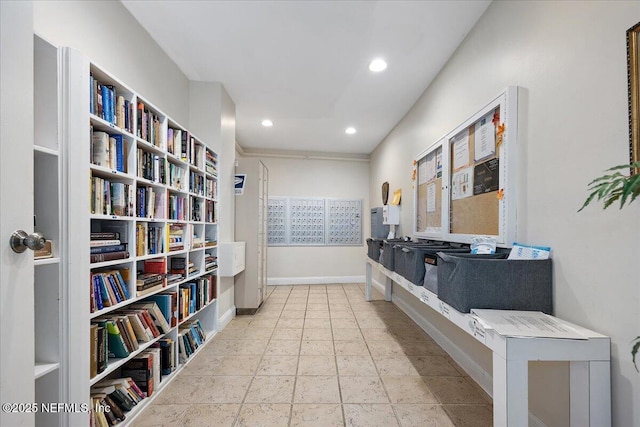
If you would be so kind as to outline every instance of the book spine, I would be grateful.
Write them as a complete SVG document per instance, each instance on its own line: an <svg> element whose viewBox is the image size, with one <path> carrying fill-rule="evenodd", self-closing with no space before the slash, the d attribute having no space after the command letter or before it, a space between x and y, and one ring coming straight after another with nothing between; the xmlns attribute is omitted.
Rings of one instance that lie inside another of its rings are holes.
<svg viewBox="0 0 640 427"><path fill-rule="evenodd" d="M124 244L114 245L109 245L93 247L90 248L90 254L102 254L115 252L126 251L127 249L127 243L122 243Z"/></svg>
<svg viewBox="0 0 640 427"><path fill-rule="evenodd" d="M90 262L93 263L109 261L121 259L125 259L129 258L129 251L121 251L119 252L115 252L100 254L94 254L90 255Z"/></svg>

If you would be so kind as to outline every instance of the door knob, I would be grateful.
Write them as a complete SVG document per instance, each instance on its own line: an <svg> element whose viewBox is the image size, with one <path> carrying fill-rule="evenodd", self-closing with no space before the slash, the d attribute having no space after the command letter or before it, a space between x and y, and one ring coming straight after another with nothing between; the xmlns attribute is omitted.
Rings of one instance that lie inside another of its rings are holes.
<svg viewBox="0 0 640 427"><path fill-rule="evenodd" d="M46 240L44 236L40 233L36 232L29 234L22 230L17 230L12 233L10 240L10 245L13 251L17 253L23 253L27 248L35 251L44 248Z"/></svg>

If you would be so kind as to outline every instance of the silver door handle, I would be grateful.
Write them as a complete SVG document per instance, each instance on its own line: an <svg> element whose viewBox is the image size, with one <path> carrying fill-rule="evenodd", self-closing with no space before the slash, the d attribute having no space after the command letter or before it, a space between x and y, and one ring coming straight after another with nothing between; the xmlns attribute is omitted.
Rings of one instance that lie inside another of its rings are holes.
<svg viewBox="0 0 640 427"><path fill-rule="evenodd" d="M44 248L46 241L45 237L40 233L36 232L29 234L22 230L17 230L12 233L10 240L10 245L13 251L17 253L23 253L27 248L35 251Z"/></svg>

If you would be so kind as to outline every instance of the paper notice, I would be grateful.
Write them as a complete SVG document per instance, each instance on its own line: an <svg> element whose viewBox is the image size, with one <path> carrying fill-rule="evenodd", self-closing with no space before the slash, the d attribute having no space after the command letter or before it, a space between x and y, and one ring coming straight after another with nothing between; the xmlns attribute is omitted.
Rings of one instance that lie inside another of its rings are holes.
<svg viewBox="0 0 640 427"><path fill-rule="evenodd" d="M435 212L436 210L436 184L434 183L427 186L427 212Z"/></svg>
<svg viewBox="0 0 640 427"><path fill-rule="evenodd" d="M420 185L425 183L430 179L428 172L428 164L427 166L428 161L422 160L421 160L418 165L418 184Z"/></svg>
<svg viewBox="0 0 640 427"><path fill-rule="evenodd" d="M465 198L469 197L473 195L473 166L468 168L460 171L453 174L452 179L452 191L451 196L452 200L456 200Z"/></svg>
<svg viewBox="0 0 640 427"><path fill-rule="evenodd" d="M453 164L453 170L458 170L467 167L469 164L470 157L469 146L469 142L468 129L456 136L453 143L453 151L454 155Z"/></svg>
<svg viewBox="0 0 640 427"><path fill-rule="evenodd" d="M480 160L495 154L496 147L495 134L495 127L492 121L492 114L483 118L478 122L476 124L474 146L474 157L476 161Z"/></svg>
<svg viewBox="0 0 640 427"><path fill-rule="evenodd" d="M426 171L425 173L426 177L427 182L436 178L436 155L434 154L430 154L432 155L427 156L426 163Z"/></svg>

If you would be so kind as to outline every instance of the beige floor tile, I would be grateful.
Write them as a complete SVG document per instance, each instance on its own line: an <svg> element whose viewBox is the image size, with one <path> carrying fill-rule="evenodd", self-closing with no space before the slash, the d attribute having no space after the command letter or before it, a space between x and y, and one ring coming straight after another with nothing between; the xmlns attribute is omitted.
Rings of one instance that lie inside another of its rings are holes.
<svg viewBox="0 0 640 427"><path fill-rule="evenodd" d="M466 378L462 377L423 377L428 387L442 404L486 404L488 403L482 395L477 391L475 387L470 384Z"/></svg>
<svg viewBox="0 0 640 427"><path fill-rule="evenodd" d="M255 320L251 323L251 327L254 328L273 328L277 325L278 319L268 318L260 318L262 319Z"/></svg>
<svg viewBox="0 0 640 427"><path fill-rule="evenodd" d="M249 328L243 328L238 327L234 328L226 328L217 334L216 333L215 340L233 340L242 339Z"/></svg>
<svg viewBox="0 0 640 427"><path fill-rule="evenodd" d="M278 320L277 327L278 329L283 328L293 329L294 328L303 328L304 323L304 319L296 318L282 318Z"/></svg>
<svg viewBox="0 0 640 427"><path fill-rule="evenodd" d="M366 341L396 341L397 337L393 333L387 329L363 329L362 334Z"/></svg>
<svg viewBox="0 0 640 427"><path fill-rule="evenodd" d="M301 328L296 329L284 328L276 328L272 336L271 337L271 341L278 340L300 340L302 337L303 329Z"/></svg>
<svg viewBox="0 0 640 427"><path fill-rule="evenodd" d="M340 341L334 340L334 350L336 355L345 356L369 356L369 351L366 345L363 340L355 341Z"/></svg>
<svg viewBox="0 0 640 427"><path fill-rule="evenodd" d="M302 340L333 340L332 330L330 329L304 329Z"/></svg>
<svg viewBox="0 0 640 427"><path fill-rule="evenodd" d="M271 311L261 311L254 316L256 320L265 319L276 319L280 317L281 315L281 311L279 310L275 310Z"/></svg>
<svg viewBox="0 0 640 427"><path fill-rule="evenodd" d="M343 404L346 426L349 427L388 427L399 426L391 405L379 404Z"/></svg>
<svg viewBox="0 0 640 427"><path fill-rule="evenodd" d="M294 318L300 319L304 319L305 317L305 311L303 310L284 310L280 316L281 319L296 319Z"/></svg>
<svg viewBox="0 0 640 427"><path fill-rule="evenodd" d="M181 372L181 375L187 376L198 375L196 376L212 375L219 363L224 360L225 356L217 356L210 353L199 352L185 367Z"/></svg>
<svg viewBox="0 0 640 427"><path fill-rule="evenodd" d="M252 382L245 399L245 403L291 403L293 398L293 394L295 382L295 376L255 376Z"/></svg>
<svg viewBox="0 0 640 427"><path fill-rule="evenodd" d="M265 356L286 355L298 355L300 352L300 339L290 340L276 340L272 338L267 347L264 354ZM300 337L302 330L300 330Z"/></svg>
<svg viewBox="0 0 640 427"><path fill-rule="evenodd" d="M404 349L401 345L396 342L392 340L371 341L370 339L367 344L372 355L377 356L395 356L404 355Z"/></svg>
<svg viewBox="0 0 640 427"><path fill-rule="evenodd" d="M268 338L263 340L238 340L234 350L228 353L228 355L262 355L268 343Z"/></svg>
<svg viewBox="0 0 640 427"><path fill-rule="evenodd" d="M259 363L261 359L261 356L249 356L236 355L232 356L227 356L217 364L213 371L214 375L230 376L237 375L247 375L251 376L255 374Z"/></svg>
<svg viewBox="0 0 640 427"><path fill-rule="evenodd" d="M243 404L240 410L236 425L238 427L254 427L258 426L263 427L280 427L287 426L289 419L291 406L288 404Z"/></svg>
<svg viewBox="0 0 640 427"><path fill-rule="evenodd" d="M314 376L312 375L332 376L337 374L335 358L333 355L329 356L317 355L300 355L299 360L297 375Z"/></svg>
<svg viewBox="0 0 640 427"><path fill-rule="evenodd" d="M212 341L198 355L201 353L208 353L214 355L220 355L222 356L231 354L237 351L239 340L219 340L216 335Z"/></svg>
<svg viewBox="0 0 640 427"><path fill-rule="evenodd" d="M146 408L145 407L144 413L139 416L132 422L131 427L177 427L181 425L180 422L191 406L186 404L182 405L178 404L153 404Z"/></svg>
<svg viewBox="0 0 640 427"><path fill-rule="evenodd" d="M328 303L324 302L326 303L318 303L312 304L314 303L308 303L307 306L307 310L312 311L328 311L329 309Z"/></svg>
<svg viewBox="0 0 640 427"><path fill-rule="evenodd" d="M333 330L333 337L334 341L359 341L364 344L363 336L359 328L337 328Z"/></svg>
<svg viewBox="0 0 640 427"><path fill-rule="evenodd" d="M343 403L390 403L381 381L379 377L375 376L341 377L339 379L341 394Z"/></svg>
<svg viewBox="0 0 640 427"><path fill-rule="evenodd" d="M355 320L355 317L353 313L349 310L344 310L340 311L334 310L331 306L330 308L330 315L331 319L346 319Z"/></svg>
<svg viewBox="0 0 640 427"><path fill-rule="evenodd" d="M421 404L434 403L438 403L438 401L428 388L422 377L398 376L380 376L383 382L392 403Z"/></svg>
<svg viewBox="0 0 640 427"><path fill-rule="evenodd" d="M328 312L320 312L320 311L316 313L327 313L327 318L308 318L310 317L305 318L304 327L306 329L327 329L332 327L332 322L328 316ZM307 313L313 313L312 311Z"/></svg>
<svg viewBox="0 0 640 427"><path fill-rule="evenodd" d="M377 328L382 329L386 329L387 325L383 320L374 318L371 317L361 321L362 320L358 319L358 323L360 328L365 329Z"/></svg>
<svg viewBox="0 0 640 427"><path fill-rule="evenodd" d="M335 376L299 376L296 380L296 385L294 395L294 403L340 403L340 394L337 377Z"/></svg>
<svg viewBox="0 0 640 427"><path fill-rule="evenodd" d="M263 357L258 367L256 375L296 375L298 360L298 356L263 356Z"/></svg>
<svg viewBox="0 0 640 427"><path fill-rule="evenodd" d="M408 358L421 376L461 376L460 372L452 365L449 362L446 357L438 356L409 356Z"/></svg>
<svg viewBox="0 0 640 427"><path fill-rule="evenodd" d="M324 341L316 340L304 340L299 350L301 355L317 355L334 356L334 350L333 341L328 340Z"/></svg>
<svg viewBox="0 0 640 427"><path fill-rule="evenodd" d="M493 427L493 414L491 406L485 405L443 405L443 407L456 427Z"/></svg>
<svg viewBox="0 0 640 427"><path fill-rule="evenodd" d="M191 376L178 376L161 391L154 401L154 403L161 404L191 404L198 393L201 385L204 381L204 378L211 378L213 377Z"/></svg>
<svg viewBox="0 0 640 427"><path fill-rule="evenodd" d="M250 376L213 376L209 377L201 377L201 381L198 381L197 394L190 399L190 403L239 403L243 400L251 380Z"/></svg>
<svg viewBox="0 0 640 427"><path fill-rule="evenodd" d="M287 302L287 303L284 308L283 313L287 311L304 311L308 308L306 303L293 303Z"/></svg>
<svg viewBox="0 0 640 427"><path fill-rule="evenodd" d="M379 356L371 354L380 376L419 376L418 372L409 359L405 356L400 355L392 356Z"/></svg>
<svg viewBox="0 0 640 427"><path fill-rule="evenodd" d="M295 304L306 304L308 299L309 298L305 295L306 296L289 296L286 302L288 303Z"/></svg>
<svg viewBox="0 0 640 427"><path fill-rule="evenodd" d="M254 327L256 328L249 327L241 339L268 339L272 334L275 328L268 328Z"/></svg>
<svg viewBox="0 0 640 427"><path fill-rule="evenodd" d="M253 316L236 316L229 322L225 328L225 329L230 328L245 328L249 326L249 325L253 320Z"/></svg>
<svg viewBox="0 0 640 427"><path fill-rule="evenodd" d="M337 404L293 404L290 427L343 427L344 425L342 409L341 405Z"/></svg>
<svg viewBox="0 0 640 427"><path fill-rule="evenodd" d="M402 427L457 427L458 425L452 422L442 406L429 404L408 404L406 405L393 405L395 411Z"/></svg>
<svg viewBox="0 0 640 427"><path fill-rule="evenodd" d="M191 404L181 422L181 426L188 427L231 427L235 421L241 404Z"/></svg>
<svg viewBox="0 0 640 427"><path fill-rule="evenodd" d="M306 320L307 319L330 319L330 317L329 312L325 311L307 311L305 315Z"/></svg>
<svg viewBox="0 0 640 427"><path fill-rule="evenodd" d="M336 356L336 361L338 369L338 376L377 376L378 373L371 357L367 355L354 356Z"/></svg>
<svg viewBox="0 0 640 427"><path fill-rule="evenodd" d="M332 318L331 320L331 324L333 329L345 329L358 328L358 324L355 319L341 318Z"/></svg>
<svg viewBox="0 0 640 427"><path fill-rule="evenodd" d="M402 347L405 354L409 356L427 356L431 355L436 356L446 356L447 354L443 349L434 342L425 340L421 341L413 341L409 342L403 341L398 341Z"/></svg>

